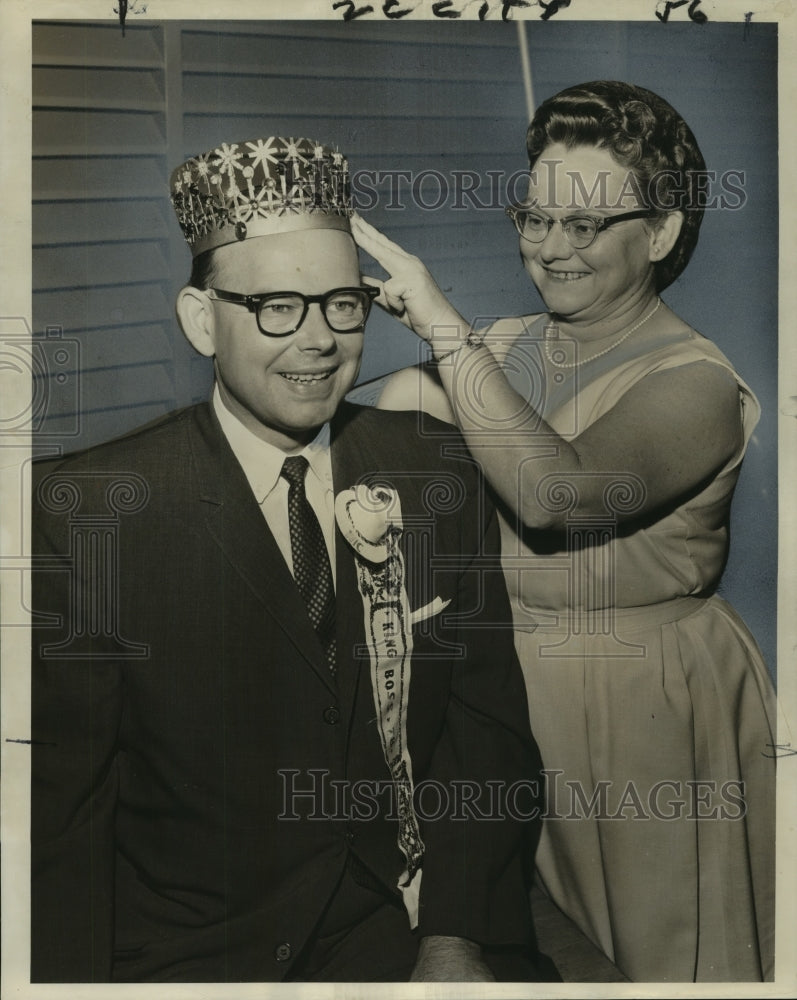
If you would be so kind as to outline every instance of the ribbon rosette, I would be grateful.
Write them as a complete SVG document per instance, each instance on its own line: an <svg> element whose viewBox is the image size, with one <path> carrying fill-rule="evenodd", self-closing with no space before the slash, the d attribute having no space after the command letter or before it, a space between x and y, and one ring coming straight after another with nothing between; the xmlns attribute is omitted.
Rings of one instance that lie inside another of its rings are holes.
<svg viewBox="0 0 797 1000"><path fill-rule="evenodd" d="M363 602L365 637L370 659L372 688L377 721L385 760L393 781L399 821L398 844L406 860L406 867L398 882L412 927L417 926L420 884L424 849L413 804L412 764L407 744L406 726L411 670L412 642L411 617L406 587L403 556L400 546L402 527L400 498L395 490L361 485L338 494L335 503L335 514L341 532L355 552L358 586Z"/></svg>
<svg viewBox="0 0 797 1000"><path fill-rule="evenodd" d="M400 501L395 490L380 487L372 488L359 484L356 488L340 492L335 501L335 514L341 532L358 555L374 563L385 563L388 553L387 534L391 524L401 532L401 520Z"/></svg>

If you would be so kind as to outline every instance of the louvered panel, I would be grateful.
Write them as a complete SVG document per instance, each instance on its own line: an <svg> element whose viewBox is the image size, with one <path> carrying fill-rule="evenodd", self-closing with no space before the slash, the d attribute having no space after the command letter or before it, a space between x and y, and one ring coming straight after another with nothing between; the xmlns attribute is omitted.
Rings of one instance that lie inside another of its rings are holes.
<svg viewBox="0 0 797 1000"><path fill-rule="evenodd" d="M129 244L86 244L70 248L50 247L36 249L33 253L33 291L45 291L58 288L71 289L83 288L96 289L105 286L119 286L121 279L126 283L164 281L169 278L169 268L160 245L152 241L139 241Z"/></svg>
<svg viewBox="0 0 797 1000"><path fill-rule="evenodd" d="M138 25L132 19L127 22L125 36L120 32L118 22L34 22L32 29L34 65L94 66L163 68L163 49L160 25Z"/></svg>
<svg viewBox="0 0 797 1000"><path fill-rule="evenodd" d="M67 109L53 110L41 109L34 115L32 135L33 156L105 156L156 155L163 151L165 139L164 115L150 112L120 111L87 111Z"/></svg>
<svg viewBox="0 0 797 1000"><path fill-rule="evenodd" d="M476 263L481 270L486 257L491 260L503 258L502 250L517 260L517 234L502 212L495 212L480 221L466 222L465 218L428 228L416 224L390 225L390 231L393 237L408 251L422 256L424 261L433 271L440 263L457 261L472 269ZM484 255L484 244L493 247L494 254Z"/></svg>
<svg viewBox="0 0 797 1000"><path fill-rule="evenodd" d="M34 202L54 200L79 200L152 198L164 194L166 179L166 167L162 158L121 155L117 157L87 157L77 156L73 158L53 157L35 159L32 166ZM136 206L132 204L131 219L136 217Z"/></svg>
<svg viewBox="0 0 797 1000"><path fill-rule="evenodd" d="M276 38L284 42L296 41L316 43L313 55L317 57L327 51L331 57L340 53L341 59L355 59L360 46L369 43L386 50L391 47L403 49L414 43L453 49L459 56L459 61L464 64L473 51L493 49L517 51L517 32L514 24L493 22L489 25L466 20L460 22L427 20L423 21L395 20L391 23L363 20L343 23L342 19L320 21L271 20L228 22L196 22L192 25L187 23L182 36L185 40L184 65L190 65L190 57L199 52L207 59L220 58L232 46L236 52L247 51L242 47L248 39ZM350 42L357 48L347 50L341 46ZM463 51L463 45L468 47L468 53Z"/></svg>
<svg viewBox="0 0 797 1000"><path fill-rule="evenodd" d="M157 325L142 325L80 331L77 336L79 343L79 372L108 368L123 368L140 365L142 357L152 362L170 363L173 353L171 340L165 331L169 324ZM74 363L67 362L58 369L71 372L76 370Z"/></svg>
<svg viewBox="0 0 797 1000"><path fill-rule="evenodd" d="M210 147L228 137L243 138L265 134L306 135L320 140L337 142L353 159L358 147L372 149L383 157L390 156L397 167L404 168L403 159L407 150L427 149L431 155L449 154L455 150L479 155L516 156L518 152L518 131L522 142L525 117L519 100L517 113L512 116L505 112L503 121L494 117L468 119L466 112L458 117L447 116L410 118L353 114L350 108L342 109L337 115L293 114L283 106L270 111L265 109L247 116L239 114L235 111L222 115L213 110L202 114L186 114L184 150L190 155Z"/></svg>
<svg viewBox="0 0 797 1000"><path fill-rule="evenodd" d="M516 34L513 27L506 33L507 39L500 62L496 60L494 46L474 44L467 61L462 59L460 45L451 41L450 34L426 31L427 37L414 41L402 35L400 40L388 36L383 32L371 42L363 37L353 38L350 32L329 33L321 43L334 52L334 61L325 60L323 72L330 80L356 80L367 85L378 79L411 80L464 81L472 85L474 81L509 81L510 74L501 70L514 64L518 57ZM186 58L183 70L190 75L214 71L229 76L252 75L270 79L301 79L309 55L316 59L319 40L313 36L294 37L276 32L239 35L232 46L230 37L204 33L185 33Z"/></svg>
<svg viewBox="0 0 797 1000"><path fill-rule="evenodd" d="M533 71L539 60L547 56L576 82L593 78L583 73L593 59L602 61L600 78L623 79L623 64L641 67L650 66L652 61L663 61L654 73L659 81L672 80L671 88L678 84L673 73L673 57L687 54L692 64L689 73L683 74L678 89L682 92L694 86L698 79L702 87L713 78L721 80L724 86L735 86L736 70L761 72L762 64L770 61L770 50L762 57L759 41L769 48L777 33L777 24L760 22L755 25L755 35L729 23L722 26L714 24L708 32L696 31L693 22L670 20L664 30L651 30L651 25L643 20L603 22L566 22L553 20L542 24L532 19L525 25ZM729 61L721 51L733 47L733 72L728 72ZM537 76L547 90L550 78L541 72ZM574 74L573 54L578 53L578 65ZM658 82L660 92L667 89Z"/></svg>
<svg viewBox="0 0 797 1000"><path fill-rule="evenodd" d="M504 206L525 197L529 177L522 140L513 150L484 157L465 150L423 158L416 156L404 159L365 152L352 159L352 190L354 202L363 215L372 219L377 224L389 225L400 241L406 229L417 227L419 217L424 219L424 243L433 248L438 245L438 230L461 229L469 246L471 238L474 253L489 238L488 234L478 235L482 226L496 226L495 233L500 234L500 219L506 222L506 239L514 231L503 213ZM414 205L417 201L426 207L419 215ZM430 216L433 225L427 227Z"/></svg>
<svg viewBox="0 0 797 1000"><path fill-rule="evenodd" d="M527 169L525 140L522 132L519 137L505 137L497 148L486 150L469 146L467 142L474 143L473 135L463 137L458 146L456 163L451 162L451 149L442 148L438 142L433 149L423 151L418 147L403 153L394 149L368 148L367 152L368 162L360 162L360 156L353 169L399 170L415 174L423 170L432 168L447 172L453 169L470 169L483 176L485 185L490 183L489 171L494 171L503 164L506 158L513 160L513 168L522 171ZM360 143L362 139L362 130L351 129L346 137ZM476 122L477 130L482 123ZM339 143L343 147L343 138ZM346 142L347 150L350 144Z"/></svg>
<svg viewBox="0 0 797 1000"><path fill-rule="evenodd" d="M582 81L605 78L630 80L665 96L671 95L675 107L688 109L690 124L696 123L703 114L710 123L714 103L727 99L746 104L751 93L761 92L759 81L762 69L776 71L776 62L763 53L751 36L746 38L732 25L713 25L710 32L696 32L692 23L670 21L664 31L653 33L645 22L604 23L548 21L543 26L531 20L526 27L537 104L566 86ZM775 24L758 24L755 39L768 46L778 31ZM691 70L687 74L673 74L673 68L683 62L687 52ZM728 60L719 54L733 46L733 72L728 72ZM702 101L689 99L700 92L708 99ZM578 53L577 69L574 74L573 53Z"/></svg>
<svg viewBox="0 0 797 1000"><path fill-rule="evenodd" d="M43 433L56 435L68 427L71 410L80 405L78 436L69 447L82 446L127 429L141 418L137 411L154 407L161 411L175 406L175 328L168 252L166 139L165 72L161 25L130 26L123 39L117 23L38 23L33 29L33 288L34 331L50 325L62 326L64 339L75 339L80 346L79 401L53 379ZM96 411L114 414L101 420L106 433L97 435Z"/></svg>
<svg viewBox="0 0 797 1000"><path fill-rule="evenodd" d="M60 325L68 336L82 330L140 323L144 324L165 321L173 325L174 305L166 296L162 287L158 285L132 285L84 290L68 290L52 292L40 292L34 296L33 311L34 330L40 330L49 325Z"/></svg>
<svg viewBox="0 0 797 1000"><path fill-rule="evenodd" d="M169 365L157 364L139 365L134 371L135 378L131 378L131 372L127 369L113 369L96 372L90 371L81 373L78 394L51 392L48 401L48 414L61 417L75 414L74 402L79 399L80 413L83 417L97 410L118 409L142 404L140 384L147 384L147 404L168 402L174 398L174 388Z"/></svg>
<svg viewBox="0 0 797 1000"><path fill-rule="evenodd" d="M141 200L129 205L130 211L120 211L118 202L74 202L34 204L32 212L33 247L43 245L53 247L65 244L93 242L100 237L106 242L144 240L167 237L169 230L163 215L164 202ZM60 177L58 182L63 183L64 178Z"/></svg>
<svg viewBox="0 0 797 1000"><path fill-rule="evenodd" d="M126 110L160 110L164 101L162 72L149 69L131 70L115 69L99 69L95 67L81 66L77 67L35 67L32 76L32 101L35 108L70 108Z"/></svg>
<svg viewBox="0 0 797 1000"><path fill-rule="evenodd" d="M186 112L217 112L230 106L240 115L268 116L273 112L291 108L291 116L337 116L341 111L356 108L362 97L362 80L311 78L274 78L266 76L225 76L221 88L219 73L189 75L185 104ZM451 108L462 96L462 81L394 80L373 79L368 83L369 117L418 121L422 119L440 118L440 108ZM514 117L504 100L506 84L489 81L471 89L457 119L489 118L498 121Z"/></svg>

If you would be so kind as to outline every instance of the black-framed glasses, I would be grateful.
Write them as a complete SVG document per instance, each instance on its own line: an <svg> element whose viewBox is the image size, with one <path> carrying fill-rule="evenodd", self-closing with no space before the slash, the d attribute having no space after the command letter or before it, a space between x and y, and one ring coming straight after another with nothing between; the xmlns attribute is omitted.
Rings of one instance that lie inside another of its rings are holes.
<svg viewBox="0 0 797 1000"><path fill-rule="evenodd" d="M364 326L370 311L372 302L379 294L379 289L369 286L339 287L318 295L305 295L296 291L275 292L247 295L215 288L207 289L218 300L244 306L255 314L259 330L267 336L280 337L292 334L300 328L312 303L318 303L329 327L336 332L356 332Z"/></svg>
<svg viewBox="0 0 797 1000"><path fill-rule="evenodd" d="M520 206L512 205L505 209L506 215L511 219L522 238L533 243L540 243L545 240L553 225L558 221L569 244L575 249L585 249L593 243L599 233L618 222L651 217L654 214L651 209L640 209L606 217L595 217L587 215L573 215L558 220L545 216L534 210Z"/></svg>

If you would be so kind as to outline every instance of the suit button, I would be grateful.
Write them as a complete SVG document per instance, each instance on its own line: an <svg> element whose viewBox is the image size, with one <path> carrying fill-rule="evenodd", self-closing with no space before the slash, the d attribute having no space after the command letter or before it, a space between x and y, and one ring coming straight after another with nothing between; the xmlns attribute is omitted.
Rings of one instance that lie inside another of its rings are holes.
<svg viewBox="0 0 797 1000"><path fill-rule="evenodd" d="M340 710L335 706L328 706L323 713L323 720L329 725L335 725L339 723L340 717Z"/></svg>
<svg viewBox="0 0 797 1000"><path fill-rule="evenodd" d="M279 962L283 962L288 960L291 958L292 950L289 943L281 943L276 946L274 953L275 959Z"/></svg>

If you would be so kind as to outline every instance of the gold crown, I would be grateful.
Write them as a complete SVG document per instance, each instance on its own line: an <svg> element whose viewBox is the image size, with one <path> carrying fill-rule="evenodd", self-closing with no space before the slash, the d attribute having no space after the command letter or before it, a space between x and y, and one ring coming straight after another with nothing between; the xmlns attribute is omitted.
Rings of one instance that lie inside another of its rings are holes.
<svg viewBox="0 0 797 1000"><path fill-rule="evenodd" d="M352 213L347 159L337 151L305 138L268 137L221 144L218 148L192 158L174 170L171 177L171 198L182 230L194 256L219 246L255 237L302 229L325 228L349 230L349 219Z"/></svg>

